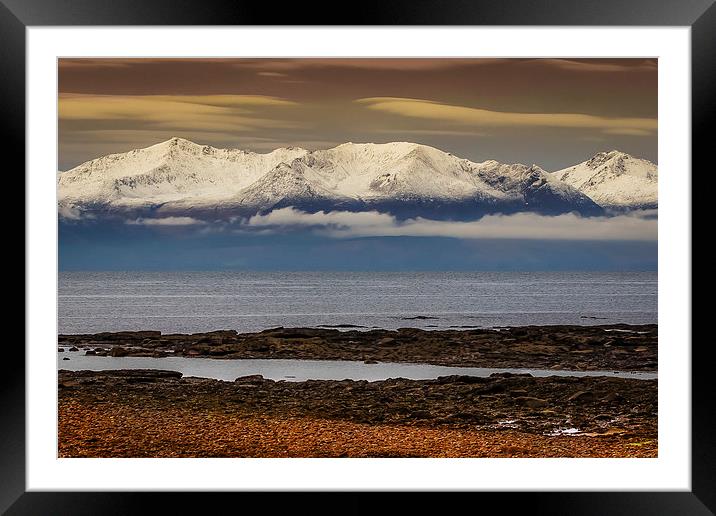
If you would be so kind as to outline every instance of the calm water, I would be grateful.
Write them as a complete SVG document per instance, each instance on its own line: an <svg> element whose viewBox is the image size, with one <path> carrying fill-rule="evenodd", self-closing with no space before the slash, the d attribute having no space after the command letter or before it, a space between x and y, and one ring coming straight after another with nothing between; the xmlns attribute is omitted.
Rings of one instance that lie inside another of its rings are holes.
<svg viewBox="0 0 716 516"><path fill-rule="evenodd" d="M186 333L226 329L257 331L276 326L288 327L330 325L351 325L392 329L403 327L438 329L461 327L493 327L538 324L570 324L657 323L657 272L604 273L598 272L577 273L451 272L379 273L307 272L63 272L59 276L59 333L87 333L128 330L155 330Z"/></svg>
<svg viewBox="0 0 716 516"><path fill-rule="evenodd" d="M483 377L499 372L528 373L538 377L553 376L603 376L639 379L657 379L657 373L651 372L579 371L499 368L449 367L426 364L386 363L370 364L354 361L326 361L304 360L264 359L228 360L201 358L170 357L162 358L134 357L108 357L86 356L78 352L58 353L58 369L79 370L154 369L162 369L182 372L186 376L193 376L232 381L238 377L259 374L269 379L290 381L321 380L341 380L346 379L376 381L390 378L429 379L456 374Z"/></svg>

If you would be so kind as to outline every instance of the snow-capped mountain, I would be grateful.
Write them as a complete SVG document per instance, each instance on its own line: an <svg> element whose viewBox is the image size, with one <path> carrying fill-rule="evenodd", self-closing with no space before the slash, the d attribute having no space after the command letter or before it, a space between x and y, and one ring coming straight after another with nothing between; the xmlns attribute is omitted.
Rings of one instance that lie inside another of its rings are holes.
<svg viewBox="0 0 716 516"><path fill-rule="evenodd" d="M536 165L502 164L495 161L473 162L425 145L402 142L379 144L343 144L331 149L311 151L298 148L283 148L264 154L199 145L180 138L173 139L147 148L97 158L58 175L59 213L102 215L141 216L151 214L200 216L206 213L217 219L251 215L290 205L306 211L331 210L359 211L373 209L402 217L475 218L488 213L510 213L525 211L552 214L576 211L584 215L599 215L604 211L583 188L585 182L573 181L583 164L555 173L547 173Z"/></svg>
<svg viewBox="0 0 716 516"><path fill-rule="evenodd" d="M646 209L658 207L658 170L656 165L650 161L633 157L625 153L614 150L609 152L600 152L587 161L555 172L551 175L558 180L574 187L604 208L617 210L630 209Z"/></svg>
<svg viewBox="0 0 716 516"><path fill-rule="evenodd" d="M268 154L259 154L231 149L219 149L208 146L202 146L181 138L174 138L146 148L119 154L113 154L89 161L59 175L58 184L60 205L73 205L82 209L88 209L93 207L118 210L175 204L179 207L213 205L233 198L236 192L250 185L279 164L290 161L306 153L305 149L291 148L278 149Z"/></svg>

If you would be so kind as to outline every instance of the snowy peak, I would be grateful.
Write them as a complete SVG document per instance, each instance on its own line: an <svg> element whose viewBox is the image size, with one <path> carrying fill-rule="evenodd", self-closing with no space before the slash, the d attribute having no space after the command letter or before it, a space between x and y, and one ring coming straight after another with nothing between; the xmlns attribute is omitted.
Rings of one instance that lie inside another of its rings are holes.
<svg viewBox="0 0 716 516"><path fill-rule="evenodd" d="M596 169L610 161L614 160L619 161L625 158L629 158L630 156L626 154L616 150L605 152L600 152L596 154L585 163L589 168Z"/></svg>
<svg viewBox="0 0 716 516"><path fill-rule="evenodd" d="M656 165L648 160L640 159L619 151L614 150L607 152L600 152L585 162L553 173L553 177L576 188L583 193L605 208L622 209L654 208L658 207L658 169Z"/></svg>
<svg viewBox="0 0 716 516"><path fill-rule="evenodd" d="M618 176L625 174L652 180L658 179L657 168L654 164L646 160L635 158L628 154L615 150L598 153L585 163L587 167L597 172L603 171Z"/></svg>
<svg viewBox="0 0 716 516"><path fill-rule="evenodd" d="M177 137L173 137L168 140L149 147L148 149L152 149L169 155L182 152L189 153L197 153L201 152L203 148L212 149L208 146L202 146L183 138Z"/></svg>
<svg viewBox="0 0 716 516"><path fill-rule="evenodd" d="M458 158L429 146L405 142L394 142L383 144L344 144L332 149L312 152L302 160L311 169L311 176L339 195L371 199L379 199L387 197L464 198L473 195L481 185L476 185L469 173L470 167L463 167Z"/></svg>
<svg viewBox="0 0 716 516"><path fill-rule="evenodd" d="M236 192L250 185L281 162L291 161L307 153L304 148L279 149L267 154L260 154L234 149L221 149L209 146L203 146L181 138L172 138L158 144L120 154L113 154L84 163L59 175L58 183L60 202L93 206L110 205L115 208L150 206L176 202L183 206L219 202L232 198Z"/></svg>
<svg viewBox="0 0 716 516"><path fill-rule="evenodd" d="M426 216L476 218L488 213L510 213L524 210L552 214L576 211L585 215L603 214L602 206L611 206L623 202L615 197L626 192L630 201L642 205L641 195L652 196L651 190L641 191L642 183L656 187L656 167L648 162L614 151L598 154L586 162L555 173L547 173L539 165L505 164L492 160L476 163L426 145L407 142L375 143L346 143L330 149L310 151L296 147L280 148L264 154L234 149L221 149L175 137L143 149L105 156L82 164L58 175L59 205L61 212L122 213L130 212L135 215L153 212L177 215L210 212L218 217L245 216L285 206L296 206L309 211L322 209L381 210L407 217Z"/></svg>
<svg viewBox="0 0 716 516"><path fill-rule="evenodd" d="M307 203L329 201L337 197L316 180L312 181L307 175L307 168L300 157L289 163L282 162L249 187L238 192L236 199L238 205L256 209L256 211L265 211L274 208L292 205L303 205Z"/></svg>

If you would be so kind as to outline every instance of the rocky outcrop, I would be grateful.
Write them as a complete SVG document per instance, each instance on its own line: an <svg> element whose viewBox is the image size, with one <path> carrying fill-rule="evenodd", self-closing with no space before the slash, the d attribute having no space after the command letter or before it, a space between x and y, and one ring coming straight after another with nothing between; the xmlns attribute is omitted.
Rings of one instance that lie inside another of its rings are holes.
<svg viewBox="0 0 716 516"><path fill-rule="evenodd" d="M239 417L319 418L365 424L411 425L492 430L512 429L547 436L569 427L581 433L618 433L656 438L657 410L657 381L598 377L558 377L538 378L527 375L495 376L487 378L452 376L429 380L392 379L373 382L348 380L291 382L266 380L259 375L238 378L233 382L187 377L171 371L127 370L111 371L59 371L60 403L71 401L87 406L101 405L109 401L141 411L148 410L161 411L170 407L188 413L213 410Z"/></svg>
<svg viewBox="0 0 716 516"><path fill-rule="evenodd" d="M231 359L273 359L354 360L368 362L411 362L453 366L486 367L524 367L581 370L611 370L656 371L658 331L657 325L632 326L621 324L605 326L534 326L507 328L431 331L405 327L396 331L377 329L365 331L318 328L275 328L256 333L240 334L232 330L226 330L195 334L162 334L156 331L105 333L81 335L60 335L58 345L72 349L94 350L98 356L183 356Z"/></svg>

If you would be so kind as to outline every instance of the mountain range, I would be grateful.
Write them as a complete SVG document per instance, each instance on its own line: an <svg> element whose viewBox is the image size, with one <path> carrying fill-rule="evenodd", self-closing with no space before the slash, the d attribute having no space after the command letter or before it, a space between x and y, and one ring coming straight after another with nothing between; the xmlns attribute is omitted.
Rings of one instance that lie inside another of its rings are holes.
<svg viewBox="0 0 716 516"><path fill-rule="evenodd" d="M355 211L377 210L403 218L418 217L463 220L474 219L490 213L532 212L549 215L576 212L584 216L602 215L609 212L657 207L657 165L618 151L599 153L585 162L554 172L548 172L536 165L504 164L493 160L473 162L429 146L404 142L377 144L346 143L330 149L311 151L295 147L281 148L265 154L200 145L181 138L172 139L146 148L100 157L58 174L58 209L63 219L90 217L151 217L188 216L206 219L226 219L248 216L290 206L309 212L334 210Z"/></svg>

